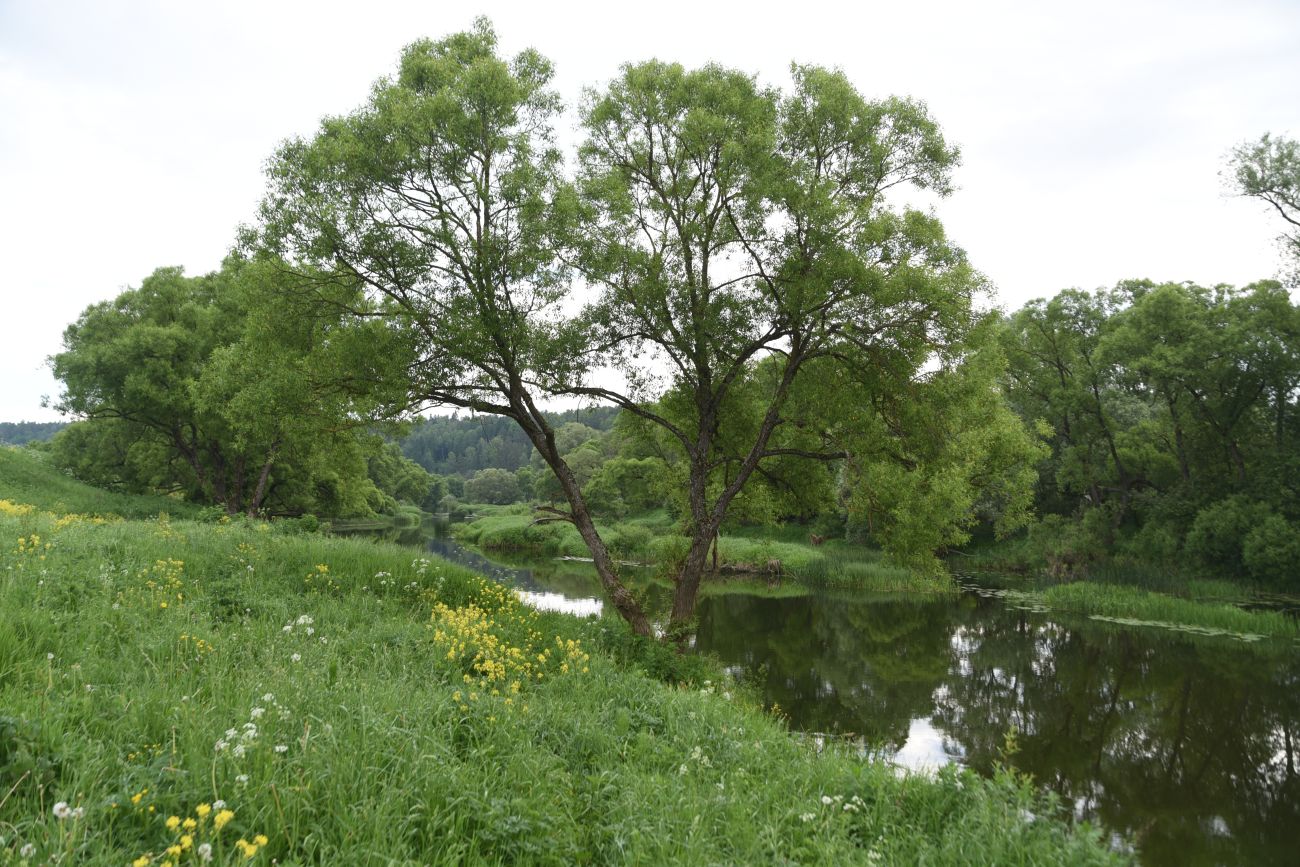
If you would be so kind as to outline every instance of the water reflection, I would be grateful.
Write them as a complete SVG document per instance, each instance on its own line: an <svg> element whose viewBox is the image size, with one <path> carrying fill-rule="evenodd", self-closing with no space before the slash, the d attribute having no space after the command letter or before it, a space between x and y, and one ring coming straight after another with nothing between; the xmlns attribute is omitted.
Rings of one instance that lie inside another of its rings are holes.
<svg viewBox="0 0 1300 867"><path fill-rule="evenodd" d="M879 600L867 603L816 597L780 600L715 596L702 602L699 646L750 674L791 717L792 724L807 730L856 732L906 766L936 766L956 759L986 774L1004 759L1056 792L1078 817L1096 820L1134 841L1148 864L1296 863L1296 828L1300 826L1300 786L1296 775L1295 737L1300 728L1300 668L1293 648L1246 646L1210 639L1188 639L1087 621L1058 622L1044 613L1011 608L999 600L969 594L953 601ZM1006 734L1016 729L1018 751L1006 756Z"/></svg>

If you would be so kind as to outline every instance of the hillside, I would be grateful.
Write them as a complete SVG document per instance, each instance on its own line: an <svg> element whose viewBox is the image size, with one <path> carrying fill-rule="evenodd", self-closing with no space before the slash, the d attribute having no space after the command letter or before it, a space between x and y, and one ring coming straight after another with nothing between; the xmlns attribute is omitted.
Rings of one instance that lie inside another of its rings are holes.
<svg viewBox="0 0 1300 867"><path fill-rule="evenodd" d="M0 451L0 603L0 862L155 865L198 862L206 852L217 863L368 864L429 863L1100 863L1115 859L1088 829L1068 830L1020 779L945 772L936 779L904 777L832 743L822 752L794 736L706 662L632 639L616 620L584 620L527 609L506 589L401 547L286 532L264 523L144 519L160 500L131 502L79 486L23 452ZM77 511L117 512L134 519L90 517Z"/></svg>

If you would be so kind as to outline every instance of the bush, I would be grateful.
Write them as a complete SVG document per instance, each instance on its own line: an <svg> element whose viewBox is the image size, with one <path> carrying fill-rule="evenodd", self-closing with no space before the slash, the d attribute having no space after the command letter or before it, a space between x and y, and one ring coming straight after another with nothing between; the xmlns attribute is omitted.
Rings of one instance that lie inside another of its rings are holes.
<svg viewBox="0 0 1300 867"><path fill-rule="evenodd" d="M1269 506L1241 496L1233 496L1210 505L1199 511L1185 540L1185 552L1202 565L1225 572L1238 573L1244 569L1243 548L1247 535L1270 516Z"/></svg>
<svg viewBox="0 0 1300 867"><path fill-rule="evenodd" d="M1279 515L1270 515L1253 528L1246 536L1243 545L1243 561L1251 577L1276 589L1289 591L1300 590L1300 529Z"/></svg>

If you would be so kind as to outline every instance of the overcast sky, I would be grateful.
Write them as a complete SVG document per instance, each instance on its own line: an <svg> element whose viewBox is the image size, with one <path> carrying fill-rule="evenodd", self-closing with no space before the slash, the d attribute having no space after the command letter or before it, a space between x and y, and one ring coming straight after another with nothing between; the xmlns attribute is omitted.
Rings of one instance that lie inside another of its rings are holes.
<svg viewBox="0 0 1300 867"><path fill-rule="evenodd" d="M181 265L192 275L215 269L262 193L262 165L281 139L311 133L323 115L348 112L363 101L373 80L392 71L403 44L465 28L479 12L491 16L507 53L532 45L554 60L559 91L571 106L584 88L613 77L620 63L655 57L696 65L712 60L756 73L767 84L785 84L790 61L840 66L868 96L903 94L923 99L963 154L956 194L937 208L951 235L997 286L1000 305L1010 308L1069 286L1096 288L1130 277L1240 283L1276 274L1278 225L1260 205L1226 195L1220 172L1233 145L1266 132L1300 136L1300 2L876 3L639 3L487 2L481 3L231 0L211 3L0 0L0 249L3 253L0 318L0 421L58 419L39 402L58 391L44 360L59 349L62 331L87 305L116 295L162 265Z"/></svg>

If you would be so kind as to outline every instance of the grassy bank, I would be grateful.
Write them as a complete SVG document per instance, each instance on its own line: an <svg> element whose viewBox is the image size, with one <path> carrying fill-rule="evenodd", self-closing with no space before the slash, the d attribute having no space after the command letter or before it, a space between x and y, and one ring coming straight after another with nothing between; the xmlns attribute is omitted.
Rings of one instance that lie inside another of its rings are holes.
<svg viewBox="0 0 1300 867"><path fill-rule="evenodd" d="M817 587L828 588L937 593L956 593L955 585L945 576L925 575L889 562L881 552L836 541L815 545L795 539L806 538L806 532L768 532L760 528L723 534L719 542L719 559L725 571L768 574L776 563L781 575ZM589 552L574 526L564 523L534 524L531 513L518 506L453 527L453 534L460 541L488 550L528 552L546 556L589 557ZM617 558L667 567L684 556L686 540L675 534L672 522L662 512L598 527Z"/></svg>
<svg viewBox="0 0 1300 867"><path fill-rule="evenodd" d="M1255 640L1268 636L1300 638L1300 622L1279 612L1243 610L1237 606L1208 598L1182 598L1120 585L1086 582L1052 586L1036 595L1050 608L1080 613L1129 625L1154 627ZM1209 582L1198 589L1223 592L1226 588L1217 582Z"/></svg>
<svg viewBox="0 0 1300 867"><path fill-rule="evenodd" d="M21 500L9 475L0 477L0 690L0 863L198 864L209 846L215 863L347 864L436 863L1099 863L1114 859L1090 831L1067 829L1022 781L947 773L935 780L907 777L831 748L818 755L754 705L701 682L718 676L705 663L633 640L617 623L533 612L502 588L402 548L353 540L277 533L263 524L70 518L34 488Z"/></svg>

